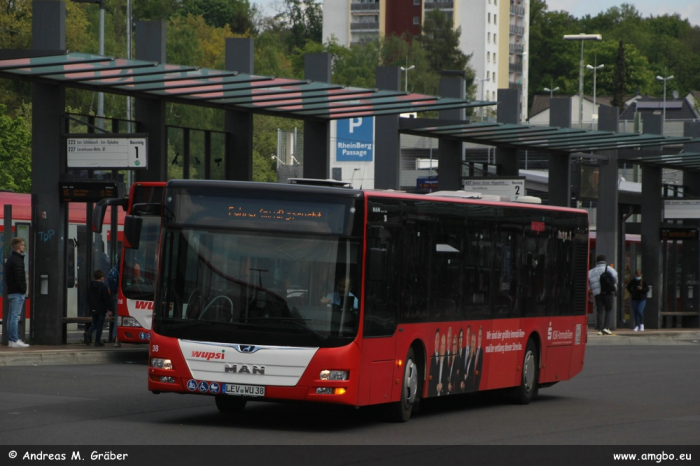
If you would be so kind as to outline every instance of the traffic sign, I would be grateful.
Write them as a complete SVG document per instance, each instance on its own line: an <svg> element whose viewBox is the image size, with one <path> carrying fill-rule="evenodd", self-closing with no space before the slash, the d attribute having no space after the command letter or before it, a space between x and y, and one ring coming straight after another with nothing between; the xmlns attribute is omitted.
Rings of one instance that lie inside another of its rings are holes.
<svg viewBox="0 0 700 466"><path fill-rule="evenodd" d="M124 135L118 134L106 136L102 135L73 134L67 137L67 168L72 169L126 169L147 168L147 138L141 135L129 134Z"/></svg>

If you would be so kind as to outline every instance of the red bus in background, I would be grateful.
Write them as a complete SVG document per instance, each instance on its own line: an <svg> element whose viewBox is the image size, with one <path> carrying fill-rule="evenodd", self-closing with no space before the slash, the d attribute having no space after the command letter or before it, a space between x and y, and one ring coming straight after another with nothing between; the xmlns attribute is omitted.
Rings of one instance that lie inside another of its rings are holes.
<svg viewBox="0 0 700 466"><path fill-rule="evenodd" d="M138 182L131 185L128 199L107 199L95 205L93 231L100 232L105 217L104 210L106 206L122 206L128 217L139 217L141 226L139 239L132 238L132 244L123 243L119 263L120 276L117 299L117 338L120 342L135 343L144 343L149 341L153 308L153 297L157 260L158 236L160 225L160 211L165 182Z"/></svg>
<svg viewBox="0 0 700 466"><path fill-rule="evenodd" d="M79 245L88 243L86 236L88 229L86 225L87 219L86 203L72 202L68 204L68 230L66 238L66 286L67 290L66 317L75 317L79 315L78 263L84 263L85 257L85 247L80 249ZM31 194L7 192L0 192L0 237L0 247L4 247L5 236L4 231L4 205L12 205L12 235L6 236L8 240L16 236L24 238L26 242L25 257L25 266L28 284L31 290L31 256L33 249L34 233L31 228L32 222ZM109 230L98 239L103 249L110 242L111 236ZM2 314L2 289L4 285L3 268L0 268L0 318ZM26 319L30 319L30 300L28 296L25 306ZM91 270L102 267L98 257L93 256L93 266ZM123 225L124 213L118 211L118 229ZM73 330L77 328L77 324L66 324ZM89 270L83 273L90 275ZM111 210L106 210L108 216Z"/></svg>
<svg viewBox="0 0 700 466"><path fill-rule="evenodd" d="M165 187L147 385L153 393L175 392L212 396L219 410L229 414L243 410L247 401L293 400L337 404L358 407L385 403L391 419L406 422L421 399L484 390L507 389L523 404L529 403L540 389L574 377L583 369L587 329L588 213L582 210L476 199L463 191L421 195L318 185L319 180L299 180L289 185L243 182L172 180ZM124 235L131 234L127 217Z"/></svg>

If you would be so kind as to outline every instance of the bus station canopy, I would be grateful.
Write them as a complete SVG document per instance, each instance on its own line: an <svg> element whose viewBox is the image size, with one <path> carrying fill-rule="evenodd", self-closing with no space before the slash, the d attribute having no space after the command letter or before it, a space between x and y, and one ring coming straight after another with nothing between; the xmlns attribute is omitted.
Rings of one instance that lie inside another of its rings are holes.
<svg viewBox="0 0 700 466"><path fill-rule="evenodd" d="M682 152L674 154L652 154L648 153L637 155L631 153L631 151L622 154L618 156L618 161L626 163L648 165L671 169L687 169L696 171L700 171L700 153L696 152Z"/></svg>
<svg viewBox="0 0 700 466"><path fill-rule="evenodd" d="M290 118L327 120L468 108L495 105L496 102L476 101L386 90L359 88L305 80L279 78L196 67L166 64L141 60L116 58L92 54L69 52L46 56L30 56L32 51L27 51L27 56L0 56L0 77L37 82L48 81L86 90L162 100L170 102L273 115Z"/></svg>
<svg viewBox="0 0 700 466"><path fill-rule="evenodd" d="M571 153L580 152L631 149L636 149L644 147L678 145L700 142L700 140L687 137L671 137L649 134L629 133L556 127L534 126L489 122L468 122L425 119L401 119L400 129L402 133L428 137L445 138L480 144L531 150L544 150ZM649 159L643 157L636 163L645 163Z"/></svg>

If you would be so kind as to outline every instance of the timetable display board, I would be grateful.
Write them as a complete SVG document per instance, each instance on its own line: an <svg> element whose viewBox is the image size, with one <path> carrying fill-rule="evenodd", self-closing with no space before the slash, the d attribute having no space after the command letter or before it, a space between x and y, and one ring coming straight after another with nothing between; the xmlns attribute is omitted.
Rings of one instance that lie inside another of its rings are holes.
<svg viewBox="0 0 700 466"><path fill-rule="evenodd" d="M64 202L97 202L106 198L114 198L118 197L117 183L109 181L79 181L75 182L59 182L59 193L60 199Z"/></svg>

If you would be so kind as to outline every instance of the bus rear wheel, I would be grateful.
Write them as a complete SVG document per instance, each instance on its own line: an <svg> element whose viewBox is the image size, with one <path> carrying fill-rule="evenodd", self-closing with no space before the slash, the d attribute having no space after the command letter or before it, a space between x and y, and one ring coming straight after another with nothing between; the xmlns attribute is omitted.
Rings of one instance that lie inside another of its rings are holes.
<svg viewBox="0 0 700 466"><path fill-rule="evenodd" d="M245 397L236 396L228 395L220 395L215 397L216 406L219 411L224 414L237 414L242 412L246 406L247 400Z"/></svg>
<svg viewBox="0 0 700 466"><path fill-rule="evenodd" d="M421 385L419 372L413 348L410 348L406 357L402 381L401 398L399 402L389 405L389 417L392 422L405 422L409 420L414 406L417 406L420 400L420 395L419 391Z"/></svg>
<svg viewBox="0 0 700 466"><path fill-rule="evenodd" d="M520 404L528 404L537 396L538 390L538 381L539 361L537 346L533 339L529 339L526 346L522 367L521 384L516 390L516 401Z"/></svg>

